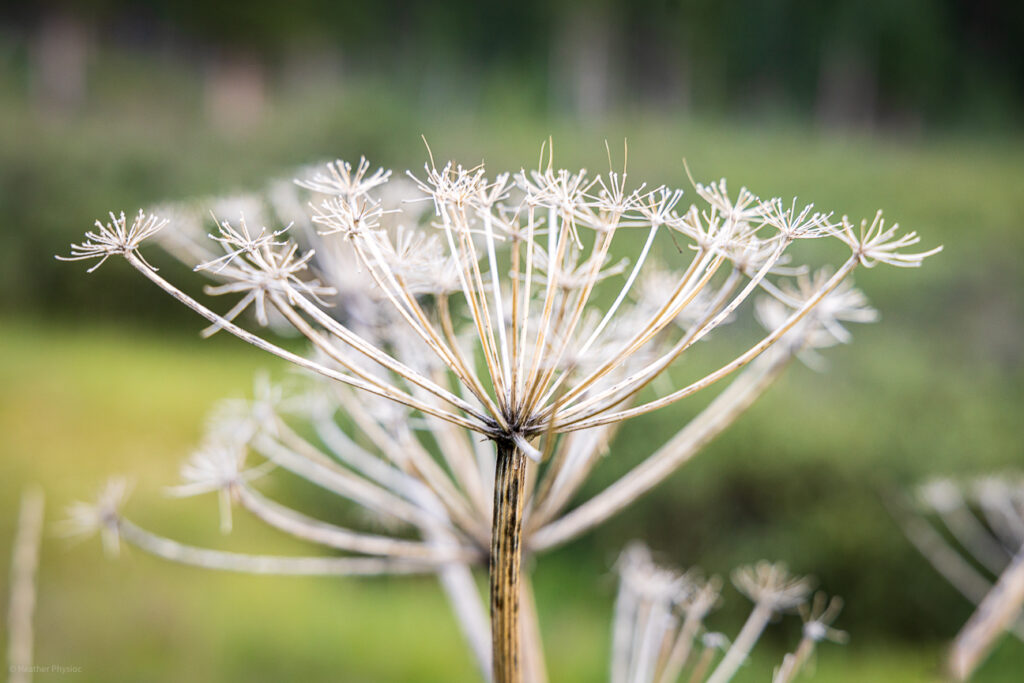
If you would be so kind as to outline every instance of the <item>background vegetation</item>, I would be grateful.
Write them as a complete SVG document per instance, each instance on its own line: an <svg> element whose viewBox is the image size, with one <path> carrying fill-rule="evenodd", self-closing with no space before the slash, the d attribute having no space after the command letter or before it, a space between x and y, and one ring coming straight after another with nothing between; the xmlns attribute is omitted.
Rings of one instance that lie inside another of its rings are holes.
<svg viewBox="0 0 1024 683"><path fill-rule="evenodd" d="M285 17L258 3L236 25L214 2L188 16L156 3L143 16L117 2L96 3L84 17L57 10L58 20L85 27L84 85L77 97L45 89L38 62L47 19L34 11L7 17L0 44L0 548L10 546L19 491L28 482L44 483L52 520L70 500L89 496L110 473L131 473L138 482L132 513L157 528L200 544L298 552L294 542L249 524L225 540L216 529L214 500L171 501L159 495L201 430L202 416L217 398L247 392L255 369L285 370L232 339L197 340L202 324L115 262L90 275L51 258L104 213L174 199L255 189L302 163L361 154L398 170L423 164L422 132L438 156L513 168L533 164L541 141L552 135L562 165L604 169L604 143L629 139L632 178L686 186L682 157L701 179L722 176L762 194L797 195L844 214L869 216L877 208L947 249L917 273L863 272L860 283L883 314L883 323L854 330L855 344L832 351L825 376L799 366L698 459L609 525L541 561L536 579L553 680L599 680L605 676L614 556L629 538L644 537L666 561L718 571L763 557L784 560L848 600L840 625L854 635L851 646L821 649L817 680L929 680L939 676L941 648L967 616L970 608L907 544L883 506L884 496L932 474L971 474L1021 465L1021 414L1024 402L1023 146L1019 126L1022 53L1012 40L1016 5L917 1L894 11L837 2L834 16L800 3L698 3L692 8L609 4L598 14L562 2L551 15L539 5L492 16L469 4L329 10L310 0ZM472 680L473 672L438 588L430 580L340 581L225 576L167 566L135 552L109 563L92 543L82 548L48 536L42 557L37 662L82 667L78 680ZM697 407L684 406L628 425L592 483L592 491L645 455ZM585 21L596 21L617 56L593 89L564 96L560 86L593 76L569 47ZM1008 640L981 672L978 680L1015 680L1024 662L1024 645ZM826 79L829 26L859 48L862 65ZM874 101L869 111L833 117L821 81L847 84L837 101ZM679 46L676 57L644 56L639 25L665 34L651 49ZM225 108L209 88L242 82L239 98ZM733 592L720 619L736 619L743 599ZM766 645L781 650L796 634L784 630ZM743 675L761 681L768 665L754 663ZM668 88L669 63L686 76Z"/></svg>

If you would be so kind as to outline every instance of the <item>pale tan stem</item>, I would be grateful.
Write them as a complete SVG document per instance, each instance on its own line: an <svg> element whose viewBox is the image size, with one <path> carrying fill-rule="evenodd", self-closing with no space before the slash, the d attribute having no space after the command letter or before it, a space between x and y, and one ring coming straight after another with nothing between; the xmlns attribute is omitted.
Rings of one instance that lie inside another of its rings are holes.
<svg viewBox="0 0 1024 683"><path fill-rule="evenodd" d="M308 517L266 498L243 482L233 490L242 506L260 520L293 536L335 549L364 554L415 559L427 563L475 562L479 554L474 549L461 546L455 541L445 544L426 543L358 532Z"/></svg>
<svg viewBox="0 0 1024 683"><path fill-rule="evenodd" d="M985 597L959 634L954 642L949 661L952 672L960 681L969 678L991 649L999 636L1011 626L1021 612L1024 601L1024 548L1022 548L991 590Z"/></svg>
<svg viewBox="0 0 1024 683"><path fill-rule="evenodd" d="M671 321L672 317L668 316L665 312L682 310L697 294L703 285L696 286L683 301L683 305L678 307L678 298L683 293L695 273L706 268L705 261L711 257L702 252L695 256L672 293L657 314L622 347L620 351L573 386L563 397L563 401L570 403L580 396L592 385L621 363ZM548 391L554 391L566 376L563 374ZM705 283L711 276L705 271L704 279ZM545 418L547 413L541 413Z"/></svg>
<svg viewBox="0 0 1024 683"><path fill-rule="evenodd" d="M851 258L799 309L793 312L785 322L755 345L726 365L685 387L665 396L633 408L613 413L607 413L599 417L592 417L596 413L567 422L558 423L559 431L582 429L623 420L661 408L697 392L716 382L749 363L774 344L786 334L826 296L838 286L842 281L858 264L857 258Z"/></svg>
<svg viewBox="0 0 1024 683"><path fill-rule="evenodd" d="M494 339L493 334L488 334L490 327L490 321L484 319L480 306L480 302L475 295L474 290L470 287L465 265L466 255L455 243L451 218L448 214L447 210L442 208L440 212L445 235L452 258L456 259L457 271L462 290L476 327L478 337L487 367L498 394L498 400L501 401L500 381L496 381L501 372L497 370L493 347ZM499 420L502 414L500 410L494 409L495 418ZM466 240L459 238L462 243ZM471 254L468 258L475 258Z"/></svg>
<svg viewBox="0 0 1024 683"><path fill-rule="evenodd" d="M714 659L716 650L714 648L705 646L689 678L689 683L699 683L704 680Z"/></svg>
<svg viewBox="0 0 1024 683"><path fill-rule="evenodd" d="M521 624L522 628L523 661L524 679L527 683L547 683L548 679L536 602L531 580L528 573L523 573L521 586L522 614Z"/></svg>
<svg viewBox="0 0 1024 683"><path fill-rule="evenodd" d="M747 659L753 647L771 618L773 611L770 605L760 601L755 606L738 635L729 648L722 660L708 679L707 683L724 683L731 680L739 668Z"/></svg>
<svg viewBox="0 0 1024 683"><path fill-rule="evenodd" d="M34 636L33 619L36 603L36 578L44 517L44 495L41 489L33 488L23 492L12 556L10 579L10 594L8 612L8 663L11 683L29 683L32 679Z"/></svg>
<svg viewBox="0 0 1024 683"><path fill-rule="evenodd" d="M498 330L502 364L502 373L506 383L507 399L511 398L511 385L512 377L503 296L500 284L498 265L494 242L491 208L487 207L483 214L483 218L489 267L489 272L495 305L495 312Z"/></svg>
<svg viewBox="0 0 1024 683"><path fill-rule="evenodd" d="M498 441L490 559L489 567L494 683L522 683L521 629L519 615L521 592L521 563L522 547L521 540L525 492L526 456L510 441Z"/></svg>
<svg viewBox="0 0 1024 683"><path fill-rule="evenodd" d="M438 569L438 579L445 592L460 628L472 652L478 668L485 683L490 683L492 674L491 645L486 610L470 567L460 564L451 564Z"/></svg>
<svg viewBox="0 0 1024 683"><path fill-rule="evenodd" d="M496 396L499 406L507 410L509 405L505 402L510 395L507 383L508 379L499 345L495 337L491 314L487 302L484 285L479 265L479 258L468 229L460 230L460 243L466 244L466 251L469 255L469 270L473 277L475 283L474 290L479 295L472 309L481 318L482 328L487 334L480 338L486 354L492 359L489 365ZM494 297L500 297L500 289L495 291ZM498 319L499 326L503 327L504 322ZM466 225L464 213L461 218Z"/></svg>
<svg viewBox="0 0 1024 683"><path fill-rule="evenodd" d="M613 226L600 237L600 246L591 257L593 262L588 276L586 280L586 286L579 295L569 321L567 325L560 325L562 339L558 350L553 359L549 361L549 367L544 375L537 384L536 391L528 404L527 411L529 413L549 399L553 392L540 393L551 385L553 378L570 343L575 342L575 332L584 312L590 297L598 281L598 275L612 243L615 230Z"/></svg>
<svg viewBox="0 0 1024 683"><path fill-rule="evenodd" d="M597 326L579 350L579 354L585 354L599 337L612 318L631 288L643 265L649 252L659 227L656 223L651 227L646 241L626 281L613 303L608 309Z"/></svg>
<svg viewBox="0 0 1024 683"><path fill-rule="evenodd" d="M379 387L352 376L328 368L273 344L247 331L212 311L184 293L159 275L138 256L133 252L128 252L125 256L129 263L155 284L177 300L211 322L218 325L240 339L254 346L305 369L354 387L449 421L485 435L491 435L488 431L476 422L447 411L442 411L413 399L403 392L386 387Z"/></svg>
<svg viewBox="0 0 1024 683"><path fill-rule="evenodd" d="M379 514L392 516L418 528L425 528L444 524L446 520L434 517L391 492L378 486L347 470L319 459L312 459L267 436L262 436L253 443L254 450L279 466L326 490L353 501Z"/></svg>
<svg viewBox="0 0 1024 683"><path fill-rule="evenodd" d="M463 380L464 386L482 402L490 401L490 398L459 345L452 318L448 295L441 294L436 297L437 311L443 333L452 350L453 360L450 365L458 377Z"/></svg>
<svg viewBox="0 0 1024 683"><path fill-rule="evenodd" d="M389 431L361 409L358 395L339 395L342 405L346 407L349 415L356 423L362 433L368 437L383 451L401 454L400 466L408 473L423 482L435 495L453 521L465 532L480 542L486 543L486 527L482 527L473 508L443 469L417 439L405 429ZM310 445L299 437L297 445Z"/></svg>
<svg viewBox="0 0 1024 683"><path fill-rule="evenodd" d="M430 431L450 469L461 487L473 509L482 516L488 514L487 494L476 465L471 443L467 440L465 431L439 420L427 419Z"/></svg>
<svg viewBox="0 0 1024 683"><path fill-rule="evenodd" d="M386 264L385 260L373 240L365 240L373 256L373 260L368 259L359 241L353 241L353 247L358 258L365 265L370 276L410 326L435 352L443 360L450 361L451 356L424 315L414 297ZM383 273L384 279L377 272L377 265ZM401 302L395 295L396 290L401 297Z"/></svg>
<svg viewBox="0 0 1024 683"><path fill-rule="evenodd" d="M964 503L953 508L937 510L939 516L956 541L962 546L984 567L996 575L1000 574L1011 560L1010 554Z"/></svg>
<svg viewBox="0 0 1024 683"><path fill-rule="evenodd" d="M565 507L583 484L602 454L606 452L609 443L617 430L617 424L596 429L570 433L563 436L559 448L559 453L545 472L543 484L534 493L532 498L533 509L527 523L530 533L539 529L554 519Z"/></svg>
<svg viewBox="0 0 1024 683"><path fill-rule="evenodd" d="M114 519L109 522L125 541L149 553L167 560L208 569L256 574L289 575L334 575L367 576L391 574L428 573L436 571L436 565L426 564L405 559L370 557L307 557L260 555L252 555L191 546L152 533L125 519Z"/></svg>
<svg viewBox="0 0 1024 683"><path fill-rule="evenodd" d="M512 325L509 342L510 346L510 393L515 394L518 386L519 332L520 325L519 320L519 283L521 278L520 271L521 260L520 247L521 242L517 234L513 239L511 245L511 266L510 279L511 291L510 316Z"/></svg>
<svg viewBox="0 0 1024 683"><path fill-rule="evenodd" d="M584 411L594 414L613 407L633 397L655 379L694 344L696 340L712 319L716 317L731 295L739 273L734 269L722 286L712 306L710 306L703 318L682 337L669 352L637 373L630 376L601 392L576 404L559 418L572 422L572 416Z"/></svg>
<svg viewBox="0 0 1024 683"><path fill-rule="evenodd" d="M694 609L688 612L677 635L660 678L660 683L675 683L681 674L693 649L694 640L700 628L705 612Z"/></svg>
<svg viewBox="0 0 1024 683"><path fill-rule="evenodd" d="M890 511L902 528L906 536L917 549L952 586L975 605L980 605L993 586L970 562L966 560L952 547L948 541L925 520L905 510L901 504L895 501L888 501ZM1018 639L1024 640L1024 620L1019 619L1009 627Z"/></svg>
<svg viewBox="0 0 1024 683"><path fill-rule="evenodd" d="M468 366L460 366L456 361L453 350L446 347L438 334L431 324L413 295L397 276L385 265L385 261L374 246L372 241L368 241L383 272L403 297L405 305L400 304L393 294L377 275L374 263L368 260L357 242L355 246L357 254L377 284L393 303L398 311L421 337L435 352L466 383L477 398L493 416L500 426L504 427L504 419L497 407L483 389L479 380ZM413 316L420 322L414 321ZM468 374L462 375L463 370Z"/></svg>
<svg viewBox="0 0 1024 683"><path fill-rule="evenodd" d="M773 678L772 683L791 683L812 655L815 648L815 641L805 636L801 640L796 650L792 653L785 656L781 665Z"/></svg>
<svg viewBox="0 0 1024 683"><path fill-rule="evenodd" d="M290 297L294 299L300 308L347 344L374 361L457 408L485 422L489 419L460 398L430 379L378 349L353 333L303 297L294 294ZM283 312L288 316L290 323L296 315ZM275 304L281 304L280 297L275 297Z"/></svg>
<svg viewBox="0 0 1024 683"><path fill-rule="evenodd" d="M570 226L569 216L564 216L559 228L557 249L555 254L548 253L548 267L546 288L543 307L540 320L538 324L538 335L535 342L529 371L525 379L527 383L522 400L521 409L526 410L531 403L531 397L538 381L541 361L545 351L546 340L549 330L554 307L555 296L558 289L558 280L561 273ZM553 231L549 235L555 235L553 224L549 229Z"/></svg>
<svg viewBox="0 0 1024 683"><path fill-rule="evenodd" d="M531 548L538 550L560 545L609 518L655 486L695 455L705 445L720 433L754 402L782 371L791 358L788 354L780 354L764 369L753 367L737 379L704 410L656 452L606 489L559 519L538 530L531 539Z"/></svg>
<svg viewBox="0 0 1024 683"><path fill-rule="evenodd" d="M530 206L527 211L528 228L526 244L526 262L523 280L522 311L522 321L519 327L519 342L517 347L519 355L517 366L515 370L517 381L513 390L520 393L525 392L527 347L530 313L530 294L533 268L535 220L535 207ZM519 403L513 400L513 410L519 410L521 406L521 395Z"/></svg>

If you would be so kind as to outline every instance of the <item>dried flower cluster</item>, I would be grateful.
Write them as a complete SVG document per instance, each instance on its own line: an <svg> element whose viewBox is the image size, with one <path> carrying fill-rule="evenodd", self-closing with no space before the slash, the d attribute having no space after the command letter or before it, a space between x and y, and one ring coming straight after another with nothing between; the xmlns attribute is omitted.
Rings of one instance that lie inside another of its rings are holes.
<svg viewBox="0 0 1024 683"><path fill-rule="evenodd" d="M311 379L298 395L285 399L271 387L217 415L205 443L184 470L179 495L218 491L225 530L233 504L298 537L347 554L341 558L253 558L184 546L129 524L109 501L78 518L168 558L223 568L290 573L436 572L448 592L483 672L512 681L541 665L536 627L530 620L528 575L520 571L522 556L558 546L602 523L674 472L745 410L798 354L813 361L813 350L848 341L847 322L871 322L877 315L848 279L858 265L916 266L938 250L907 252L919 239L875 218L856 229L848 220L779 199L761 200L745 189L732 197L723 181L693 185L699 201L684 208L682 189L628 187L626 171L597 175L555 169L549 160L535 171L487 177L483 167L426 164L423 173L396 179L366 163L335 162L292 183L273 183L264 197L214 201L215 235L205 241L202 214L190 205L166 206L174 227L159 233L166 248L213 280L209 295L241 295L223 316L175 287L139 256L138 246L160 223L142 214L130 227L123 219L73 247L71 259L121 255L147 278L209 321L208 334L222 329L307 371ZM614 484L567 511L623 421L675 403L727 378L733 379L695 418ZM252 482L272 466L287 470L389 521L395 533L374 534L327 524L265 497ZM700 341L741 314L757 293L756 316L767 332L724 364L674 387L666 372ZM843 247L847 255L837 266L814 271L794 260L798 244L823 238ZM297 354L239 324L239 315L251 307L257 325L300 333L310 344L310 353ZM471 567L490 566L491 629L472 581ZM654 244L661 236L673 245L656 264Z"/></svg>
<svg viewBox="0 0 1024 683"><path fill-rule="evenodd" d="M731 641L725 634L707 629L706 618L720 601L722 582L716 576L706 580L693 570L681 573L656 565L646 547L635 543L626 550L619 559L620 585L615 608L611 673L611 683L672 683L679 680L714 683L730 680L749 655L770 620L775 616L799 609L804 622L801 641L794 652L785 656L773 679L774 683L791 682L810 656L816 644L825 639L844 643L846 635L830 626L843 606L837 598L828 601L823 593L816 594L808 607L811 585L809 579L791 576L783 565L764 562L735 570L732 578L736 587L753 602L754 607L738 634Z"/></svg>
<svg viewBox="0 0 1024 683"><path fill-rule="evenodd" d="M1024 495L1024 476L988 475L964 483L948 479L934 479L918 487L913 505L892 506L908 537L941 575L978 608L954 640L949 659L950 672L961 680L968 678L984 659L999 637L1008 631L1024 642Z"/></svg>

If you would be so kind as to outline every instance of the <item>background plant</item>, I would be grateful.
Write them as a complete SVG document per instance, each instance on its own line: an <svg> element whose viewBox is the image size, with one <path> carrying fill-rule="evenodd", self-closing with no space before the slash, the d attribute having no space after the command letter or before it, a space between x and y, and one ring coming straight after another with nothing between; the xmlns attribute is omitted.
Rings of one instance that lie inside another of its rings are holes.
<svg viewBox="0 0 1024 683"><path fill-rule="evenodd" d="M1019 475L986 475L964 483L946 479L935 479L920 485L912 501L893 500L893 509L909 540L945 579L977 607L952 644L947 663L950 673L961 680L969 679L1005 633L1024 640L1024 624L1021 620L1024 594L1024 494Z"/></svg>

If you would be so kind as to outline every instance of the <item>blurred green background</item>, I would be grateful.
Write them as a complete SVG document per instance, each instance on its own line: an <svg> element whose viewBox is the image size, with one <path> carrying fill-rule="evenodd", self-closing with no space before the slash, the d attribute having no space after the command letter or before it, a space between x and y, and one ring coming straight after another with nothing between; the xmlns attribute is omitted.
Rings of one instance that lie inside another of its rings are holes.
<svg viewBox="0 0 1024 683"><path fill-rule="evenodd" d="M902 3L739 0L711 2L328 3L318 0L189 5L98 1L0 9L0 548L10 548L20 491L29 482L45 486L50 522L73 500L90 497L109 474L128 473L138 481L130 513L153 528L202 545L301 553L297 543L247 523L225 540L216 529L214 500L175 501L159 494L201 432L203 415L218 398L248 393L255 369L286 370L258 352L228 338L198 341L201 323L116 261L93 274L51 258L105 213L175 199L255 190L301 163L361 155L396 170L423 164L422 133L437 156L510 169L534 163L542 140L553 135L559 164L602 170L605 144L629 140L631 177L684 187L683 157L699 178L729 177L731 187L803 198L850 216L869 216L877 208L946 250L915 272L863 271L857 280L883 314L882 323L855 329L855 344L830 351L827 374L796 366L744 417L695 461L611 523L538 562L535 577L552 681L605 679L616 552L631 538L644 538L664 560L717 573L763 557L784 560L848 601L839 625L853 634L849 646L821 648L818 681L939 680L943 648L972 610L905 541L883 505L884 495L934 474L976 474L1021 465L1024 381L1024 137L1024 12L1020 3L917 0ZM423 681L474 680L472 667L436 582L426 579L351 581L241 577L170 566L133 551L109 562L94 543L77 545L51 534L43 542L36 663L81 667L72 680ZM673 432L694 408L683 406L627 425L587 490L595 491ZM980 681L1020 681L1024 644L1007 640L977 675ZM767 637L743 680L768 680L771 665L795 637L791 625ZM736 621L743 599L731 591L721 623ZM167 259L152 255L174 277L189 277Z"/></svg>

